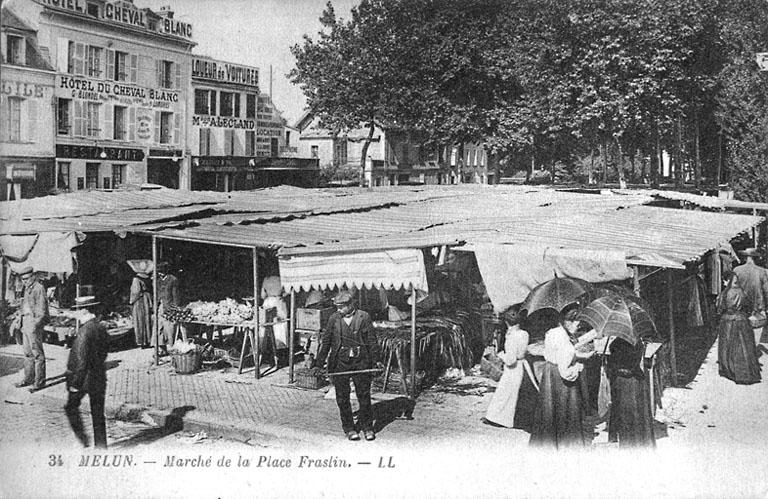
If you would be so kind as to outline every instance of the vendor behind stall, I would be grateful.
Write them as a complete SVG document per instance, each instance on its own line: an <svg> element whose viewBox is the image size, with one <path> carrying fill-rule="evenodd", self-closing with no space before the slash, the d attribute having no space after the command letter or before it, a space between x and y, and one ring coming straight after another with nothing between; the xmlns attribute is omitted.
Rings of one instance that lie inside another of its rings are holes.
<svg viewBox="0 0 768 499"><path fill-rule="evenodd" d="M159 334L159 344L163 350L174 343L176 337L178 325L176 322L169 320L164 317L164 312L171 307L176 308L181 304L178 278L170 272L170 264L167 262L160 262L157 267L158 279L158 290L157 294L158 302ZM183 338L186 340L186 334L182 331Z"/></svg>

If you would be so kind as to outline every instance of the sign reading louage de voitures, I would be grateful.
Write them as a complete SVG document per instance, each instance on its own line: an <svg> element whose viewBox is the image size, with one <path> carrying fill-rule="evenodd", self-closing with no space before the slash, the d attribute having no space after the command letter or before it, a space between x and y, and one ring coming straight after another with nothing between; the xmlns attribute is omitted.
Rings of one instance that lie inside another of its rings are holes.
<svg viewBox="0 0 768 499"><path fill-rule="evenodd" d="M240 65L204 58L193 58L192 63L192 78L196 79L212 81L222 83L232 83L252 87L257 90L259 81L258 74L258 68Z"/></svg>

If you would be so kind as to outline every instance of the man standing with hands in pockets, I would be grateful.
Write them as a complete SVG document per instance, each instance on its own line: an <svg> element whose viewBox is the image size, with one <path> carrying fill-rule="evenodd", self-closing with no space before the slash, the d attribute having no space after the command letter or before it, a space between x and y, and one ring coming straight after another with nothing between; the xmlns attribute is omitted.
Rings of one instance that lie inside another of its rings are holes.
<svg viewBox="0 0 768 499"><path fill-rule="evenodd" d="M317 368L322 367L326 360L329 374L353 371L366 371L382 366L379 360L379 349L368 313L357 308L351 293L347 291L341 291L332 300L339 310L331 315L321 337L321 345L313 367ZM372 374L368 372L335 375L331 377L335 389L336 401L339 408L342 428L347 438L354 441L360 440L359 430L363 432L365 440L375 440L371 406L371 390ZM359 406L357 428L354 422L350 399L350 382L354 383Z"/></svg>

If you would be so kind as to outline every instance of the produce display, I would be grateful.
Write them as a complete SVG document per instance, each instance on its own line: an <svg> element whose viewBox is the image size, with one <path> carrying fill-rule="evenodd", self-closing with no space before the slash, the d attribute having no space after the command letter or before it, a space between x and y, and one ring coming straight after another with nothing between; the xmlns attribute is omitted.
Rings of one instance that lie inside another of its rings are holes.
<svg viewBox="0 0 768 499"><path fill-rule="evenodd" d="M191 310L187 308L175 307L169 307L163 311L163 317L168 320L175 322L189 322L195 320L195 316Z"/></svg>
<svg viewBox="0 0 768 499"><path fill-rule="evenodd" d="M192 302L187 305L185 310L191 313L195 321L220 324L240 324L253 319L253 310L251 306L244 304L240 304L232 298L227 298L218 302L208 302L198 301Z"/></svg>

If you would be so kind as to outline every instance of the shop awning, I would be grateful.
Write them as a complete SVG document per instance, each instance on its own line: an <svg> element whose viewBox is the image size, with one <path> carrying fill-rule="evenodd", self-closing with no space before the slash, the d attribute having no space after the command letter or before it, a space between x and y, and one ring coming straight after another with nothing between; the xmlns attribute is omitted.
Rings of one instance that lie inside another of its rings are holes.
<svg viewBox="0 0 768 499"><path fill-rule="evenodd" d="M473 247L479 268L489 296L496 312L502 312L512 305L522 302L534 287L555 277L570 277L582 279L591 282L604 282L631 278L632 274L626 263L626 254L622 251L591 250L562 248L543 245L523 245L477 244Z"/></svg>
<svg viewBox="0 0 768 499"><path fill-rule="evenodd" d="M387 289L396 289L413 287L428 292L427 282L422 251L415 249L399 249L395 250L345 253L329 255L284 256L279 258L280 276L285 291L307 291L313 288L319 289L339 287L356 288L383 287Z"/></svg>
<svg viewBox="0 0 768 499"><path fill-rule="evenodd" d="M18 236L8 235L0 236L0 249L3 257L13 271L17 272L25 267L30 266L36 271L59 273L73 273L73 256L71 251L85 239L85 235L79 232L70 231L68 232L46 232L34 235L26 235Z"/></svg>

